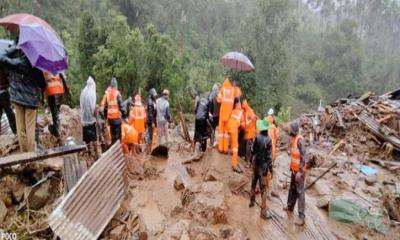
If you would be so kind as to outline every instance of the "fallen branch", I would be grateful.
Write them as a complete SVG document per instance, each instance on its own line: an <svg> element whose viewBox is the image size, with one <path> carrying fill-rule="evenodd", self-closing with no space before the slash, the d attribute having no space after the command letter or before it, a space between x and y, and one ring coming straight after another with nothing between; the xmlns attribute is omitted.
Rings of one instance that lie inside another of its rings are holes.
<svg viewBox="0 0 400 240"><path fill-rule="evenodd" d="M326 170L311 183L305 188L305 190L309 189L311 187L320 179L325 175L332 169L337 166L337 163L335 163Z"/></svg>
<svg viewBox="0 0 400 240"><path fill-rule="evenodd" d="M193 162L197 162L201 160L200 159L204 156L204 152L201 152L197 154L192 156L188 159L183 161L182 164L189 164Z"/></svg>

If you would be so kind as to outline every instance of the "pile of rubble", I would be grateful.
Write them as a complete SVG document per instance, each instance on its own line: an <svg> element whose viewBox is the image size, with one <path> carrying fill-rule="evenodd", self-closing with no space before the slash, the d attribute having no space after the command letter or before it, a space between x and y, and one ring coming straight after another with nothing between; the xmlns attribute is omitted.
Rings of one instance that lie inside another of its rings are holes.
<svg viewBox="0 0 400 240"><path fill-rule="evenodd" d="M347 155L352 156L362 156L366 161L381 160L392 160L397 157L400 150L400 89L380 96L367 93L358 99L341 99L330 105L324 108L320 108L318 112L301 115L297 120L300 124L302 128L302 132L308 144L315 148L329 148L334 147L334 151L341 150ZM318 154L319 151L314 153L318 155L313 157L316 162L317 166L324 162ZM399 170L400 166L393 169L391 170ZM287 139L287 135L282 137Z"/></svg>
<svg viewBox="0 0 400 240"><path fill-rule="evenodd" d="M0 170L0 229L6 232L12 233L16 233L19 239L27 239L35 236L44 239L52 238L52 233L47 223L47 218L49 214L56 205L56 200L62 195L63 189L61 178L61 165L57 166L55 164L39 163L40 162L27 165L14 166Z"/></svg>
<svg viewBox="0 0 400 240"><path fill-rule="evenodd" d="M357 99L340 99L334 103L324 108L320 107L317 112L303 114L295 121L299 122L307 146L309 171L306 186L311 189L307 192L317 199L316 206L329 210L329 215L334 218L335 204L353 204L361 209L367 209L371 212L379 213L374 220L380 224L365 224L377 231L386 233L389 225L399 226L400 222L400 185L399 181L400 165L400 89L380 96L367 93ZM288 124L282 128L286 131L281 131L281 149L286 151L289 140L288 132L289 126ZM349 216L358 214L347 209L343 214Z"/></svg>

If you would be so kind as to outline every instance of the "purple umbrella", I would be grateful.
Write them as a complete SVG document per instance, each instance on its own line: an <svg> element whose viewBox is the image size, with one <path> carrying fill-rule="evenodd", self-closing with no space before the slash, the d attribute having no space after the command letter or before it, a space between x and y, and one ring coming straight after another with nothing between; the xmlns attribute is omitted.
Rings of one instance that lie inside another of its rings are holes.
<svg viewBox="0 0 400 240"><path fill-rule="evenodd" d="M31 25L20 25L19 30L19 40L18 45L25 54L33 66L45 71L47 71L55 75L56 74L65 71L68 67L68 57L63 43L56 33L51 31L47 29L43 26L38 24Z"/></svg>
<svg viewBox="0 0 400 240"><path fill-rule="evenodd" d="M230 52L226 54L221 58L221 63L225 66L238 71L242 71L245 72L254 70L255 68L247 56L242 53L238 52Z"/></svg>

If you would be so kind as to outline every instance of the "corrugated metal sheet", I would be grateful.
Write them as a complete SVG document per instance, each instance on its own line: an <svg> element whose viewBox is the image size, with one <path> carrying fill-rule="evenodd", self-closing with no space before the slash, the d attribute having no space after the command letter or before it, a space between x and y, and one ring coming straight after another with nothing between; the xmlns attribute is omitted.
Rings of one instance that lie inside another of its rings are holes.
<svg viewBox="0 0 400 240"><path fill-rule="evenodd" d="M9 125L8 118L7 120L6 114L3 113L1 117L1 125L0 134L3 135L11 135L13 134L12 130Z"/></svg>
<svg viewBox="0 0 400 240"><path fill-rule="evenodd" d="M118 209L124 197L125 186L124 179L124 174L126 167L125 159L122 152L120 143L118 142L111 147L82 177L78 182L63 199L60 204L51 214L48 221L51 228L57 236L64 240L97 239Z"/></svg>
<svg viewBox="0 0 400 240"><path fill-rule="evenodd" d="M87 170L87 165L86 161L82 161L75 155L68 155L70 156L65 156L63 159L63 165L64 187L64 193L68 193L75 185L82 176Z"/></svg>
<svg viewBox="0 0 400 240"><path fill-rule="evenodd" d="M379 122L371 116L365 111L363 111L359 116L359 120L365 124L369 130L379 137L387 142L391 143L394 147L396 149L400 152L400 139L392 133L395 132L395 131L382 124L379 124Z"/></svg>

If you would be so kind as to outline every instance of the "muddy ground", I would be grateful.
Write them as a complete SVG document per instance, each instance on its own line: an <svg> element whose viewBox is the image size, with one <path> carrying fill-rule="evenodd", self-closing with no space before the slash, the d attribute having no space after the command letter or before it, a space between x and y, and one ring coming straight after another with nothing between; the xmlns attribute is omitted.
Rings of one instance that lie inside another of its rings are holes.
<svg viewBox="0 0 400 240"><path fill-rule="evenodd" d="M287 200L287 196L289 181L289 158L286 151L279 152L275 165L274 190L279 196L269 198L268 205L273 214L273 220L260 220L260 208L248 208L251 173L247 163L241 160L240 164L245 170L245 174L239 174L232 172L230 164L230 156L218 153L215 148L209 148L200 161L187 164L182 164L193 155L187 146L179 138L175 138L168 159L145 156L142 161L147 172L152 172L156 175L130 175L128 199L124 203L125 208L138 218L133 239L137 239L144 234L150 239L399 239L400 233L400 227L385 217L386 223L389 227L385 234L374 231L362 225L340 223L330 218L326 207L330 199L345 197L349 198L375 211L382 210L379 187L392 188L391 184L383 186L384 181L399 181L399 176L377 166L379 172L378 179L371 185L365 184L365 177L361 176L351 165L359 162L357 155L346 157L342 151L338 151L319 167L308 171L307 183L309 183L332 163L336 161L338 165L306 192L306 224L303 228L295 226L294 221L297 216L289 216L282 209ZM124 227L116 226L110 223L103 236L107 238L120 239L124 235ZM327 155L330 149L315 145L312 149L317 149L321 155ZM260 202L260 194L256 197ZM184 186L176 183L181 181Z"/></svg>

